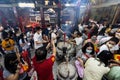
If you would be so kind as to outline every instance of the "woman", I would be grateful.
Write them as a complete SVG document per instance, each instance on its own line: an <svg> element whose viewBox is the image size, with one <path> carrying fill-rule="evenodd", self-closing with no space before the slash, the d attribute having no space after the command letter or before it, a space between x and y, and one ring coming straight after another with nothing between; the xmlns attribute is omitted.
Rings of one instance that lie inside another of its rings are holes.
<svg viewBox="0 0 120 80"><path fill-rule="evenodd" d="M88 59L91 57L95 57L94 45L90 42L87 42L83 47L81 52L77 53L77 60L75 61L75 65L77 69L78 74L80 78L83 78L84 70L84 64L87 60Z"/></svg>
<svg viewBox="0 0 120 80"><path fill-rule="evenodd" d="M57 42L57 33L56 35L57 31L56 29L53 29L53 32L51 33L51 37L54 41L56 45Z"/></svg>
<svg viewBox="0 0 120 80"><path fill-rule="evenodd" d="M88 58L93 57L95 56L95 52L94 49L95 51L94 46L91 42L89 42L87 43L82 47L82 51L77 54L77 57L79 57L85 62Z"/></svg>
<svg viewBox="0 0 120 80"><path fill-rule="evenodd" d="M112 58L113 60L113 54L108 51L102 51L97 57L99 58L89 58L86 62L84 66L85 67L84 71L84 75L83 80L102 80L103 75L107 74L110 70L109 66L109 62Z"/></svg>
<svg viewBox="0 0 120 80"><path fill-rule="evenodd" d="M88 42L92 42L94 46L96 54L99 50L98 49L99 45L98 47L99 41L97 40L97 36L96 35L92 35L94 36L91 36L91 38L86 40L85 41L83 45L87 43Z"/></svg>
<svg viewBox="0 0 120 80"><path fill-rule="evenodd" d="M20 36L19 43L22 48L22 50L25 50L29 49L30 43L29 44L26 36L26 35L22 33Z"/></svg>
<svg viewBox="0 0 120 80"><path fill-rule="evenodd" d="M26 51L27 49L30 59L31 57L30 52L29 48L30 50L30 44L27 39L26 35L22 33L20 36L19 43L19 44L22 49L22 51Z"/></svg>
<svg viewBox="0 0 120 80"><path fill-rule="evenodd" d="M28 42L30 42L30 46L33 50L34 44L33 37L33 33L31 29L30 31L28 31L26 35L27 35Z"/></svg>
<svg viewBox="0 0 120 80"><path fill-rule="evenodd" d="M4 66L5 68L3 72L3 76L5 80L29 80L29 78L28 78L26 73L24 71L21 65L23 64L20 62L20 56L18 56L14 53L11 54L6 54L5 57L4 62ZM23 63L26 65L27 65L25 62Z"/></svg>

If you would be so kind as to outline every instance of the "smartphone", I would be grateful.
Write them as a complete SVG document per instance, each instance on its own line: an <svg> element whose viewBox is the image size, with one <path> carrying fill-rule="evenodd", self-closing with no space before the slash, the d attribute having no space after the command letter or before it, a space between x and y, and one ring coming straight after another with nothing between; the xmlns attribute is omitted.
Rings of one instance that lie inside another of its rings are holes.
<svg viewBox="0 0 120 80"><path fill-rule="evenodd" d="M21 57L20 60L22 63L23 64L25 64L24 61L23 57L22 59Z"/></svg>

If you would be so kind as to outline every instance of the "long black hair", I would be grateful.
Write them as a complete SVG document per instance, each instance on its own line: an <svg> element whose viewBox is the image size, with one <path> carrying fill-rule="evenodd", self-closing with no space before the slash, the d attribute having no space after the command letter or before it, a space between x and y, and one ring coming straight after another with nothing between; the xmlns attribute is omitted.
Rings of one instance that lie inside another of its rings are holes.
<svg viewBox="0 0 120 80"><path fill-rule="evenodd" d="M19 63L17 59L17 57L15 53L9 53L11 54L6 54L5 56L4 63L5 67L9 72L14 74L16 72L18 63Z"/></svg>
<svg viewBox="0 0 120 80"><path fill-rule="evenodd" d="M21 34L19 38L19 41L21 39L23 44L24 42L25 44L25 40L28 41L26 37L26 39L24 39L24 35L26 34L22 33Z"/></svg>
<svg viewBox="0 0 120 80"><path fill-rule="evenodd" d="M93 43L89 42L88 42L82 47L82 51L85 55L87 47L92 47L92 52L89 54L94 55L95 54L94 47Z"/></svg>

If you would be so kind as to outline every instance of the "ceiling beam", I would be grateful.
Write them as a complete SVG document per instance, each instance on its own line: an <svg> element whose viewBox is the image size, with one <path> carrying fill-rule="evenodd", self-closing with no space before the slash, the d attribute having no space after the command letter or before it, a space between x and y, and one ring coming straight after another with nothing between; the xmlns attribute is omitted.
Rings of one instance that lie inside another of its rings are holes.
<svg viewBox="0 0 120 80"><path fill-rule="evenodd" d="M0 4L0 8L3 7L15 7L19 5L17 4Z"/></svg>
<svg viewBox="0 0 120 80"><path fill-rule="evenodd" d="M112 1L105 3L99 4L101 5L92 6L92 8L96 8L107 7L114 5L116 5L120 4L120 0L116 0L118 1Z"/></svg>

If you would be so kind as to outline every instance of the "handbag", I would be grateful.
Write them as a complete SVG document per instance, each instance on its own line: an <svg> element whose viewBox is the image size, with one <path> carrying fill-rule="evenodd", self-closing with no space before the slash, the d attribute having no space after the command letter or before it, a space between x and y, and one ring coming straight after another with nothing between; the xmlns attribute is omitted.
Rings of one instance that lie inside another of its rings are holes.
<svg viewBox="0 0 120 80"><path fill-rule="evenodd" d="M83 78L84 74L84 68L78 60L77 61L76 59L75 64L79 77L82 78Z"/></svg>

